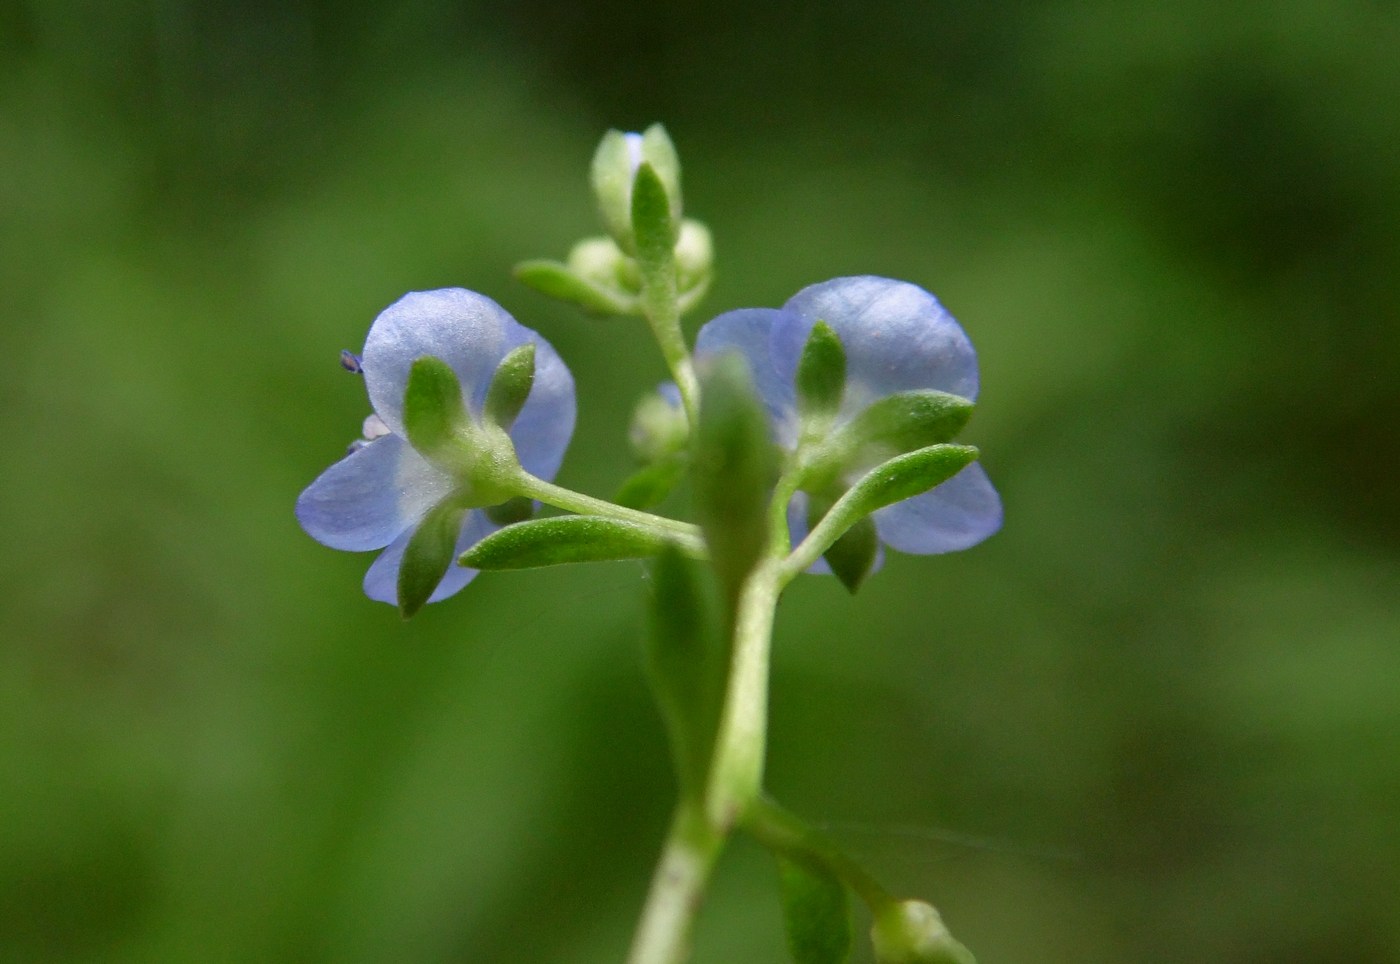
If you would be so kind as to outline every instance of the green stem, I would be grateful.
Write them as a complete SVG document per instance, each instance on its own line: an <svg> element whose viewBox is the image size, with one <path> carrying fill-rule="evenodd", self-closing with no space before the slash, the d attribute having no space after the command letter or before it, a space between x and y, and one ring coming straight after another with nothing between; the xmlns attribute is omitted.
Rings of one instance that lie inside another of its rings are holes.
<svg viewBox="0 0 1400 964"><path fill-rule="evenodd" d="M739 594L728 683L713 756L700 806L683 800L679 806L657 868L629 958L629 964L679 964L687 959L692 928L712 867L735 824L760 795L766 742L768 670L772 627L779 588L775 560L762 561L745 582Z"/></svg>
<svg viewBox="0 0 1400 964"><path fill-rule="evenodd" d="M670 256L654 266L643 265L641 300L644 315L660 348L662 355L677 386L692 431L697 424L699 397L698 384L689 352L681 329L677 290L677 275L674 257Z"/></svg>
<svg viewBox="0 0 1400 964"><path fill-rule="evenodd" d="M523 472L517 482L519 494L571 512L608 517L663 531L678 538L689 550L703 552L703 540L698 527L692 524L642 511L620 506L614 503L565 488Z"/></svg>
<svg viewBox="0 0 1400 964"><path fill-rule="evenodd" d="M772 851L796 860L816 863L851 889L875 914L896 903L895 898L862 868L840 850L834 841L767 797L761 795L749 804L740 824L760 843Z"/></svg>

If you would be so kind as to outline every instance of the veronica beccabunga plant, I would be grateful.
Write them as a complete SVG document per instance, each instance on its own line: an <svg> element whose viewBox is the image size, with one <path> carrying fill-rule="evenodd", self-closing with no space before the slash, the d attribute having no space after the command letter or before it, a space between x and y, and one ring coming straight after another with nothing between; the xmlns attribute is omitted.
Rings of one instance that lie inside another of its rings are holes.
<svg viewBox="0 0 1400 964"><path fill-rule="evenodd" d="M334 549L380 551L363 580L368 597L396 605L405 616L461 590L478 572L619 559L645 559L654 576L647 653L650 678L672 748L680 796L628 959L633 964L674 964L688 959L692 927L714 865L732 832L744 831L775 854L789 947L796 964L833 964L847 960L852 944L849 894L870 908L872 951L881 963L968 964L973 958L949 933L931 904L894 897L824 835L773 801L763 790L770 646L776 605L784 589L802 572L834 573L853 593L880 566L885 546L908 553L941 553L972 547L1001 527L1001 504L972 447L953 441L970 418L978 387L976 356L966 333L930 293L908 282L868 276L840 278L805 287L780 308L727 311L702 327L692 351L679 322L709 287L713 249L707 228L683 217L679 159L664 129L655 125L642 134L609 131L594 156L592 181L606 235L580 240L565 261L535 260L516 268L521 281L596 315L640 317L654 336L672 379L639 403L629 437L642 465L609 501L554 485L575 421L574 379L552 346L485 296L458 288L410 293L382 312L371 327L362 354L342 352L342 365L363 375L373 411L347 455L315 480L296 502L297 519L311 536ZM694 523L652 513L686 476L691 482Z"/></svg>

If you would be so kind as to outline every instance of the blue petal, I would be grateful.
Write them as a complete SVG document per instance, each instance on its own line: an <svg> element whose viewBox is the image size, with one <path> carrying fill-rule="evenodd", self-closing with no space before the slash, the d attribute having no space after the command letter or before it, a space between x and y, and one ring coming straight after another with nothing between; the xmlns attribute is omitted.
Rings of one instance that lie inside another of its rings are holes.
<svg viewBox="0 0 1400 964"><path fill-rule="evenodd" d="M776 438L782 446L791 447L795 442L796 433L793 376L795 366L785 373L780 371L771 352L772 334L784 313L776 309L754 308L731 311L720 315L704 325L698 333L695 352L697 359L715 356L727 350L738 350L749 363L758 393L774 422Z"/></svg>
<svg viewBox="0 0 1400 964"><path fill-rule="evenodd" d="M306 532L320 542L337 550L364 551L382 548L420 520L426 511L452 489L451 479L416 453L400 436L389 434L361 447L325 471L301 493L296 505L296 517Z"/></svg>
<svg viewBox="0 0 1400 964"><path fill-rule="evenodd" d="M364 578L363 591L372 600L398 605L397 584L399 570L404 552L413 533L411 529L401 534L371 565ZM480 511L471 511L465 516L454 554L461 554L497 528ZM462 590L480 571L456 565L455 560L427 602L438 602Z"/></svg>
<svg viewBox="0 0 1400 964"><path fill-rule="evenodd" d="M934 554L966 549L981 542L1000 529L1002 522L1001 500L980 464L973 463L946 482L923 494L877 511L873 516L881 539L894 549L913 554Z"/></svg>
<svg viewBox="0 0 1400 964"><path fill-rule="evenodd" d="M847 356L847 391L841 412L848 418L878 398L904 390L935 389L975 400L979 384L975 351L964 331L933 295L913 284L871 276L837 278L805 288L790 299L773 331L771 353L777 371L786 383L792 385L799 357L813 325L820 319L832 327L842 340Z"/></svg>
<svg viewBox="0 0 1400 964"><path fill-rule="evenodd" d="M402 404L412 363L422 356L433 355L447 363L456 373L467 399L476 400L477 410L496 367L506 352L530 334L493 300L471 291L453 288L407 294L378 315L368 334L362 360L368 393L374 409L395 433L403 435Z"/></svg>

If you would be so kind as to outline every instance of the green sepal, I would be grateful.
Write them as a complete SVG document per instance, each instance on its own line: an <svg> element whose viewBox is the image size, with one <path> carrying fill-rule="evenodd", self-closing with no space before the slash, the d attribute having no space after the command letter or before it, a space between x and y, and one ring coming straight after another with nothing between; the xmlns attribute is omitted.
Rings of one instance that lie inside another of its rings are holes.
<svg viewBox="0 0 1400 964"><path fill-rule="evenodd" d="M967 948L952 937L935 908L923 901L908 900L891 903L876 911L871 933L877 964L976 964L975 958Z"/></svg>
<svg viewBox="0 0 1400 964"><path fill-rule="evenodd" d="M607 288L578 274L568 266L552 260L535 259L518 263L514 269L515 277L523 283L548 296L577 305L590 313L601 315L628 315L636 312L635 299Z"/></svg>
<svg viewBox="0 0 1400 964"><path fill-rule="evenodd" d="M497 366L483 403L483 418L507 432L523 407L532 388L535 371L536 345L531 341L512 349Z"/></svg>
<svg viewBox="0 0 1400 964"><path fill-rule="evenodd" d="M482 511L491 522L498 526L505 526L532 519L535 509L535 503L531 498L522 496L509 499L505 501L494 505L483 507Z"/></svg>
<svg viewBox="0 0 1400 964"><path fill-rule="evenodd" d="M483 570L515 570L573 563L611 561L651 557L662 551L671 541L657 531L631 523L590 515L547 518L517 523L503 528L481 540L459 558L460 565Z"/></svg>
<svg viewBox="0 0 1400 964"><path fill-rule="evenodd" d="M855 594L873 569L878 555L879 543L877 530L873 520L868 516L857 521L822 555L832 571L851 594Z"/></svg>
<svg viewBox="0 0 1400 964"><path fill-rule="evenodd" d="M613 500L618 505L634 509L649 509L661 503L673 490L683 476L688 461L683 454L677 453L663 458L643 468L624 481Z"/></svg>
<svg viewBox="0 0 1400 964"><path fill-rule="evenodd" d="M703 531L715 570L731 601L767 547L767 508L778 465L765 410L758 398L745 360L732 351L716 358L700 376L701 402L692 453L692 476L697 520Z"/></svg>
<svg viewBox="0 0 1400 964"><path fill-rule="evenodd" d="M652 566L652 597L647 645L647 670L667 732L683 800L702 802L722 701L727 649L712 614L714 607L697 566L673 546L664 547Z"/></svg>
<svg viewBox="0 0 1400 964"><path fill-rule="evenodd" d="M933 390L911 390L886 396L875 401L848 423L841 431L842 444L866 453L877 453L882 457L911 451L951 440L964 428L974 410L974 403L960 396Z"/></svg>
<svg viewBox="0 0 1400 964"><path fill-rule="evenodd" d="M876 510L923 493L949 479L978 458L978 450L971 446L940 443L892 458L867 472L838 499L822 519L822 524L832 526L838 540L856 524Z"/></svg>
<svg viewBox="0 0 1400 964"><path fill-rule="evenodd" d="M633 184L631 203L632 226L635 242L635 255L644 278L660 268L670 264L674 258L674 246L678 238L679 224L674 218L664 183L650 163L643 162L637 170Z"/></svg>
<svg viewBox="0 0 1400 964"><path fill-rule="evenodd" d="M789 950L795 964L845 964L849 959L853 942L850 904L847 889L839 880L814 866L778 856L781 900Z"/></svg>
<svg viewBox="0 0 1400 964"><path fill-rule="evenodd" d="M460 384L454 371L442 360L433 356L424 356L413 361L405 391L403 418L405 432L412 446L425 456L441 458L454 455L461 459L465 438L469 435L471 427Z"/></svg>
<svg viewBox="0 0 1400 964"><path fill-rule="evenodd" d="M651 166L663 184L668 198L671 214L671 220L679 226L682 216L681 166L678 154L663 124L653 123L643 132L642 145L642 154L644 162Z"/></svg>
<svg viewBox="0 0 1400 964"><path fill-rule="evenodd" d="M844 392L846 376L846 353L838 334L823 321L817 321L807 339L798 363L795 381L796 397L799 416L804 420L829 418L839 408Z"/></svg>
<svg viewBox="0 0 1400 964"><path fill-rule="evenodd" d="M428 512L410 538L399 567L397 583L399 609L405 619L410 618L425 605L452 563L456 542L461 531L463 518L468 509L449 497Z"/></svg>

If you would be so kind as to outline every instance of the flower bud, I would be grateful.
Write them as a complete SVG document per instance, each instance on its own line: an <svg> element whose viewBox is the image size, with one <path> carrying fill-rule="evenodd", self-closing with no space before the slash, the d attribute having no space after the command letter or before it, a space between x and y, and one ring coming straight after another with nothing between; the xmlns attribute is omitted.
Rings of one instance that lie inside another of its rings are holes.
<svg viewBox="0 0 1400 964"><path fill-rule="evenodd" d="M712 272L713 248L710 231L702 222L687 219L682 222L679 236L675 249L675 253L678 275L678 287L681 292L686 292L708 283Z"/></svg>
<svg viewBox="0 0 1400 964"><path fill-rule="evenodd" d="M689 430L675 387L668 383L657 392L643 397L635 407L629 431L629 439L633 452L640 461L648 464L656 462L683 449L687 443Z"/></svg>
<svg viewBox="0 0 1400 964"><path fill-rule="evenodd" d="M636 248L632 222L632 188L637 171L644 161L652 167L665 189L673 222L679 222L682 209L679 159L666 131L660 124L653 124L642 134L609 130L598 146L592 164L592 184L604 225L621 249L628 254L635 254Z"/></svg>
<svg viewBox="0 0 1400 964"><path fill-rule="evenodd" d="M881 964L975 964L975 960L969 951L951 936L936 909L928 903L915 900L906 900L886 907L877 913L871 933L877 961Z"/></svg>

